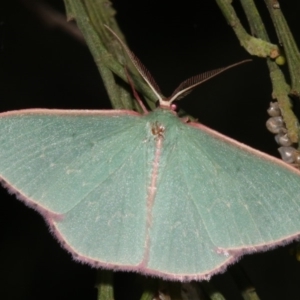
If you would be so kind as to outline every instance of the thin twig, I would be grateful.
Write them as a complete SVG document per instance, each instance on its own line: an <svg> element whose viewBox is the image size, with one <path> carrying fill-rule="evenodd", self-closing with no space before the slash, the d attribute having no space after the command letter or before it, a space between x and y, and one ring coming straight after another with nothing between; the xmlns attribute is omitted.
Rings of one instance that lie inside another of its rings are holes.
<svg viewBox="0 0 300 300"><path fill-rule="evenodd" d="M248 20L251 32L256 37L249 38L241 24L231 4L231 0L216 0L216 1L228 22L232 27L241 43L246 49L248 52L258 56L262 56L267 57L267 66L268 66L273 89L272 93L272 97L278 101L281 112L288 131L288 135L293 143L297 143L299 139L298 126L297 127L298 122L296 117L292 110L291 102L289 97L290 89L289 85L286 82L283 73L275 62L270 59L276 57L280 54L277 46L275 47L270 44L268 35L262 20L253 0L240 0L244 11ZM255 52L251 50L255 48Z"/></svg>
<svg viewBox="0 0 300 300"><path fill-rule="evenodd" d="M113 273L112 271L104 270L98 270L97 273L97 278L96 287L98 290L98 300L114 300L113 285Z"/></svg>
<svg viewBox="0 0 300 300"><path fill-rule="evenodd" d="M258 300L260 299L257 293L256 294L256 290L246 274L245 273L243 269L238 264L233 266L230 270L230 274L232 275L234 280L238 287L241 292L242 296L244 300Z"/></svg>
<svg viewBox="0 0 300 300"><path fill-rule="evenodd" d="M225 300L225 298L214 286L211 282L207 282L203 281L202 283L201 281L201 286L204 291L207 296L208 294L209 299L212 300Z"/></svg>
<svg viewBox="0 0 300 300"><path fill-rule="evenodd" d="M279 51L278 46L258 37L255 37L248 34L242 25L232 5L230 0L215 0L221 10L228 23L234 31L241 44L249 54L254 55L260 57L268 57L275 58L279 55Z"/></svg>
<svg viewBox="0 0 300 300"><path fill-rule="evenodd" d="M287 128L289 137L293 143L297 143L299 139L298 122L296 116L292 110L292 106L290 98L289 99L290 88L285 79L283 73L275 62L267 58L267 64L269 69L270 77L273 89L272 93L272 97L278 101L282 116ZM257 9L253 0L240 0L250 25L251 29L256 36L265 40L269 42L269 37L262 20Z"/></svg>
<svg viewBox="0 0 300 300"><path fill-rule="evenodd" d="M277 35L281 44L283 45L285 51L285 55L287 59L288 69L289 67L289 73L291 80L291 89L290 93L300 98L300 54L296 43L291 32L284 16L281 11L280 6L278 1L270 0L265 0L268 9L275 27Z"/></svg>

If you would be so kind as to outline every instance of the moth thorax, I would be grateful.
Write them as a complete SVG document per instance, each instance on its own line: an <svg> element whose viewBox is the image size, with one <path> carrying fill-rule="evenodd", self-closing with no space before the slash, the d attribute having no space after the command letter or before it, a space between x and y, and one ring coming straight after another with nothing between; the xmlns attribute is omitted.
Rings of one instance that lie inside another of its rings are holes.
<svg viewBox="0 0 300 300"><path fill-rule="evenodd" d="M160 137L164 137L165 127L163 125L156 121L155 123L151 124L151 130L152 134L158 138Z"/></svg>

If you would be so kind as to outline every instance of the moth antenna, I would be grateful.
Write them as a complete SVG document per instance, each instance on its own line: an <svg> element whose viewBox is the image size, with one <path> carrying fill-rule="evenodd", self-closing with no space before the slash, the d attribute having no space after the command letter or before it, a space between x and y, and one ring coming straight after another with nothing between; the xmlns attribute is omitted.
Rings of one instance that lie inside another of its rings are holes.
<svg viewBox="0 0 300 300"><path fill-rule="evenodd" d="M111 28L104 24L104 25L110 32L119 42L129 57L131 61L139 73L143 78L156 96L161 103L163 100L162 98L160 89L154 79L150 73L147 69L137 57L125 44Z"/></svg>
<svg viewBox="0 0 300 300"><path fill-rule="evenodd" d="M125 66L125 71L128 81L128 82L131 87L133 94L136 100L142 109L144 113L147 113L148 111L140 97L135 88L132 80L128 71L126 67Z"/></svg>
<svg viewBox="0 0 300 300"><path fill-rule="evenodd" d="M192 91L192 89L206 81L229 69L239 65L253 60L249 59L248 59L237 63L230 65L226 67L220 68L213 70L191 77L184 81L176 88L172 94L168 99L168 100L171 104L176 99L178 100L184 97Z"/></svg>

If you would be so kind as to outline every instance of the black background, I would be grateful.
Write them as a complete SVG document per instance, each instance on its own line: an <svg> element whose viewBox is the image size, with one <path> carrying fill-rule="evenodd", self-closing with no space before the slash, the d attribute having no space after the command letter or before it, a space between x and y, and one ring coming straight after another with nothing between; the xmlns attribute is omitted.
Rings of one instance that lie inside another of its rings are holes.
<svg viewBox="0 0 300 300"><path fill-rule="evenodd" d="M21 1L7 0L1 3L0 74L0 111L35 107L48 108L74 108L97 109L110 107L108 98L92 58L87 48L62 30L45 26ZM214 1L207 0L164 1L160 0L128 1L112 1L118 12L117 19L132 49L152 73L165 95L169 95L180 82L190 76L209 70L234 63L250 57L240 45L232 30L227 24ZM49 232L41 217L1 189L0 194L0 298L9 300L28 299L97 299L94 287L95 271L86 266L73 262L69 254L61 248ZM271 87L264 59L254 58L252 62L231 70L202 85L180 103L184 109L206 125L253 147L277 156L277 148L272 136L265 128L267 117L266 110L271 99ZM245 256L239 263L256 288L261 299L300 299L300 264L291 253L292 244L271 251ZM243 299L239 295L230 271L213 277L212 282L223 292L226 299ZM299 22L300 2L282 1L281 6L297 41L300 33ZM131 284L134 276L130 272L116 276L117 291L116 299L134 299L137 292ZM51 6L59 11L64 12L62 0L48 1ZM271 24L264 3L260 8L267 24ZM272 42L278 43L271 29Z"/></svg>

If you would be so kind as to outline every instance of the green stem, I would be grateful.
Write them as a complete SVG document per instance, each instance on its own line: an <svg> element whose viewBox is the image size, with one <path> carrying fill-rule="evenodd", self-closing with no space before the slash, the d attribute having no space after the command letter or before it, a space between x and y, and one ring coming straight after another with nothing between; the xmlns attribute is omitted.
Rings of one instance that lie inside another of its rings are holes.
<svg viewBox="0 0 300 300"><path fill-rule="evenodd" d="M102 270L98 270L97 273L97 280L96 287L98 290L98 295L97 300L114 300L113 287L113 273L112 271Z"/></svg>
<svg viewBox="0 0 300 300"><path fill-rule="evenodd" d="M247 18L250 28L252 34L264 40L269 42L269 38L266 30L262 20L257 9L257 8L252 0L240 0L242 6Z"/></svg>
<svg viewBox="0 0 300 300"><path fill-rule="evenodd" d="M201 283L201 287L202 287L204 291L208 296L211 300L225 300L225 297L217 290L216 289L210 282L206 282L204 281L202 282Z"/></svg>
<svg viewBox="0 0 300 300"><path fill-rule="evenodd" d="M300 98L300 54L296 43L291 32L284 16L279 6L279 2L272 0L265 0L265 2L269 11L274 25L276 30L276 32L280 42L283 46L285 51L285 55L287 59L288 69L289 67L289 73L291 80L291 89L290 93Z"/></svg>
<svg viewBox="0 0 300 300"><path fill-rule="evenodd" d="M113 54L113 56L117 58L117 61L122 62L123 56L123 52L120 46L112 40L109 34L103 25L105 24L112 28L116 32L122 37L122 34L119 28L115 19L114 20L115 11L112 7L110 2L106 0L101 0L96 2L94 1L85 1L86 10L91 19L91 22L98 35L102 38L105 45L109 52ZM123 88L118 86L119 93L117 102L120 107L115 108L133 108L135 103L135 102L132 98L132 93L127 90Z"/></svg>
<svg viewBox="0 0 300 300"><path fill-rule="evenodd" d="M286 81L282 72L278 66L273 60L267 59L267 64L269 69L270 77L273 89L272 93L272 97L278 101L284 122L285 122L289 137L293 143L297 143L299 139L298 121L292 109L292 105L289 96L290 89ZM267 41L269 41L269 37L265 28L262 20L255 5L253 0L240 0L241 3L247 17L252 33L258 37Z"/></svg>
<svg viewBox="0 0 300 300"><path fill-rule="evenodd" d="M241 293L244 300L259 300L259 298L257 294L255 289L247 276L242 269L239 264L233 266L230 270L230 272L234 279Z"/></svg>
<svg viewBox="0 0 300 300"><path fill-rule="evenodd" d="M279 55L279 51L277 45L272 44L266 40L258 37L254 37L248 34L242 25L231 4L232 0L216 0L216 4L217 3L225 18L234 31L241 44L246 50L249 54L258 56L259 57L268 57L275 58Z"/></svg>
<svg viewBox="0 0 300 300"><path fill-rule="evenodd" d="M272 97L277 100L280 108L283 119L287 128L289 137L293 143L298 143L299 139L298 121L292 109L292 104L290 99L288 95L290 90L289 85L285 81L284 75L280 69L275 63L270 61L268 65L270 72L270 76L273 88Z"/></svg>
<svg viewBox="0 0 300 300"><path fill-rule="evenodd" d="M135 106L135 102L127 91L115 82L114 73L124 81L127 82L127 78L124 70L124 66L115 58L117 52L120 58L121 51L116 50L112 51L111 49L116 49L120 46L116 46L116 41L109 36L107 31L103 26L104 22L106 22L121 35L113 18L114 12L107 3L99 2L95 2L92 0L79 0L75 1L71 0L64 0L67 13L68 20L75 19L79 28L83 34L100 73L109 96L113 107L119 109L131 109ZM145 84L141 78L137 79L134 75L133 79L137 84L137 90L143 94L149 100L148 105L153 109L156 99L149 87Z"/></svg>
<svg viewBox="0 0 300 300"><path fill-rule="evenodd" d="M148 278L143 280L144 281L143 290L144 291L140 299L141 300L153 300L158 289L158 279Z"/></svg>
<svg viewBox="0 0 300 300"><path fill-rule="evenodd" d="M145 290L140 299L141 300L153 300L154 298L154 294L150 291L146 290L146 292Z"/></svg>
<svg viewBox="0 0 300 300"><path fill-rule="evenodd" d="M279 51L277 47L269 47L270 44L268 35L262 20L256 7L253 0L240 0L242 6L248 20L251 32L257 39L249 37L242 26L231 4L231 0L216 0L226 19L232 27L241 43L250 54L267 57L267 52L272 59L279 55ZM268 58L267 59L267 63L269 70L273 89L272 93L272 97L278 101L284 121L286 125L289 137L293 143L298 143L299 139L298 121L292 110L292 105L288 95L290 92L290 88L286 82L282 72L275 62ZM251 50L255 48L255 52ZM300 77L297 75L298 81Z"/></svg>
<svg viewBox="0 0 300 300"><path fill-rule="evenodd" d="M82 1L64 0L67 5L67 11L73 18L74 16L78 26L82 32L93 56L95 61L112 104L114 108L122 108L122 104L120 101L119 93L119 89L115 82L114 76L110 69L106 67L105 62L107 58L108 54L106 50L102 40L95 30L91 20L91 18L87 12L86 8Z"/></svg>

